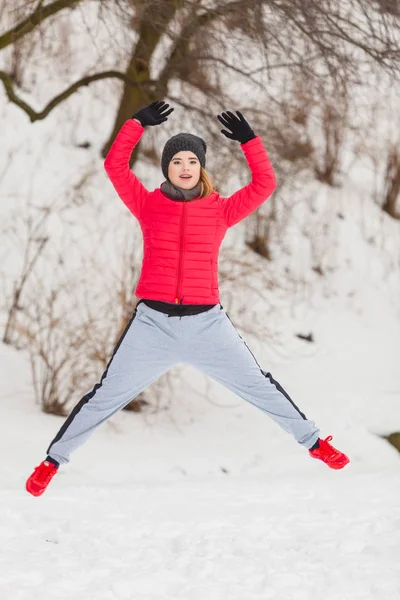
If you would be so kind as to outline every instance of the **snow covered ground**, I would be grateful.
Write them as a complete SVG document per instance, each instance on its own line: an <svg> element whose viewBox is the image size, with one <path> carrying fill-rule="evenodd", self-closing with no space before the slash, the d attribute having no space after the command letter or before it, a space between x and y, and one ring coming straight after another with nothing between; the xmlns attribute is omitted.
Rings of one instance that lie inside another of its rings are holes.
<svg viewBox="0 0 400 600"><path fill-rule="evenodd" d="M312 330L321 342L318 352L290 361L269 356L268 346L246 339L258 358L289 389L302 409L320 425L323 437L333 433L336 445L348 453L352 463L337 473L309 457L302 448L259 411L213 382L209 401L193 390L203 390L204 376L190 367L184 368L184 384L171 411L150 418L121 411L96 432L60 471L43 497L33 498L24 491L25 479L43 457L44 450L62 423L62 418L42 414L33 404L29 369L24 357L9 348L1 348L2 377L0 459L2 478L0 522L0 597L5 600L22 600L38 597L47 600L154 600L160 598L226 600L277 598L287 600L311 600L319 596L331 600L379 600L399 597L400 521L400 454L378 435L400 428L398 404L399 382L395 362L386 360L400 340L400 333L391 314L377 312L358 315L335 312L335 329L329 312L321 313Z"/></svg>
<svg viewBox="0 0 400 600"><path fill-rule="evenodd" d="M2 570L2 598L21 600L34 597L49 599L149 600L167 598L202 600L279 598L305 600L321 596L330 600L359 600L399 597L398 557L400 551L398 493L399 489L395 468L331 474L315 466L315 472L284 473L263 478L190 478L172 483L134 481L125 465L125 483L111 485L98 476L97 485L70 477L60 477L62 481L38 501L11 490L2 492L1 536L3 549ZM120 469L106 460L102 462L105 478L109 469Z"/></svg>

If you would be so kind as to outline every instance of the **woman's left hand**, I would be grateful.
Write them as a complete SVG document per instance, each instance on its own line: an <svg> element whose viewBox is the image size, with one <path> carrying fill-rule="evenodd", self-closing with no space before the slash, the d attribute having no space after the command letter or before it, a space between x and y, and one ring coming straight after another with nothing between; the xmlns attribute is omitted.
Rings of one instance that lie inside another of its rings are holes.
<svg viewBox="0 0 400 600"><path fill-rule="evenodd" d="M237 117L231 111L227 111L219 115L216 116L223 126L230 130L229 132L225 130L221 130L221 133L228 138L239 142L243 144L256 137L256 136L248 123L241 113L242 112L236 111Z"/></svg>

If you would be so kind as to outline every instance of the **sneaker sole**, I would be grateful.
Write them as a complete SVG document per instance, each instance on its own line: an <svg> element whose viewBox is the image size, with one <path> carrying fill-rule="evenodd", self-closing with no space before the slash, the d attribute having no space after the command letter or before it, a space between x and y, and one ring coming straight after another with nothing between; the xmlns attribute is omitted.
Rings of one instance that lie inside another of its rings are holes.
<svg viewBox="0 0 400 600"><path fill-rule="evenodd" d="M347 462L342 465L338 466L330 465L327 465L334 470L340 470L346 467L350 462L350 460L347 461Z"/></svg>
<svg viewBox="0 0 400 600"><path fill-rule="evenodd" d="M335 466L334 464L330 464L318 457L315 457L311 455L310 454L311 458L318 460L333 470L340 470L346 467L350 463L350 459L349 459L343 464L342 464Z"/></svg>

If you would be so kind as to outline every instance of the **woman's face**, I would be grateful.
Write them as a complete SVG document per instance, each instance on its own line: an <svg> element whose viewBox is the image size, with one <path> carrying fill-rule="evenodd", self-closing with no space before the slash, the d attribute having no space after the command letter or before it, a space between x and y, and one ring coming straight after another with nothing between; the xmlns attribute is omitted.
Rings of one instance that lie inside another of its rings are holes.
<svg viewBox="0 0 400 600"><path fill-rule="evenodd" d="M200 174L201 166L199 160L193 152L189 151L182 151L174 155L169 164L168 169L168 177L173 185L189 190L195 187L198 183L200 179Z"/></svg>

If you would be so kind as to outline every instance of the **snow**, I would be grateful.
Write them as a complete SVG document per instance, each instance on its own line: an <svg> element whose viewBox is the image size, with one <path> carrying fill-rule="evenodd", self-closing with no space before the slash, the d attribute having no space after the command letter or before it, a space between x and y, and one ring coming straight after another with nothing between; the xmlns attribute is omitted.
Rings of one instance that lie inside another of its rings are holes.
<svg viewBox="0 0 400 600"><path fill-rule="evenodd" d="M7 507L3 512L2 540L8 556L3 575L4 597L19 600L34 596L47 598L130 599L151 600L160 598L195 599L250 598L289 598L295 600L307 600L322 594L327 600L397 597L399 589L396 574L400 539L393 532L400 525L393 472L343 473L333 475L317 467L313 475L305 480L301 473L290 477L275 475L265 480L230 479L179 481L172 485L159 482L97 486L65 482L39 501L6 491L1 496Z"/></svg>

